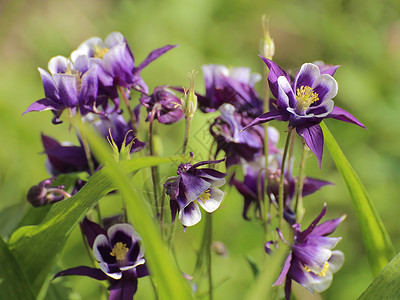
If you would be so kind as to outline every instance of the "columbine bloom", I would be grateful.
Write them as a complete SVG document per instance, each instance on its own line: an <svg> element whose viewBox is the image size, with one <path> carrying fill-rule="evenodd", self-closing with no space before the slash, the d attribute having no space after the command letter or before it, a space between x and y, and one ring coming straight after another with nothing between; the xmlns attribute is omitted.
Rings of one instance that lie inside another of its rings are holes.
<svg viewBox="0 0 400 300"><path fill-rule="evenodd" d="M363 124L357 120L354 116L340 108L335 106L332 99L336 96L338 89L337 83L333 76L338 66L327 68L322 66L321 68L314 64L310 63L303 64L292 83L288 74L275 63L268 59L261 57L270 70L268 80L271 91L276 100L272 102L273 109L270 111L259 116L245 128L264 123L272 120L289 121L289 128L296 128L297 133L304 138L305 142L317 157L319 165L321 164L323 149L323 135L322 130L319 124L324 118L332 118L358 125L365 128Z"/></svg>
<svg viewBox="0 0 400 300"><path fill-rule="evenodd" d="M242 112L254 116L259 115L262 111L262 101L258 96L254 86L261 78L260 74L250 74L250 68L240 67L229 69L225 66L211 64L202 66L206 89L206 93L204 96L198 95L199 108L204 112L212 112L217 110L223 103L229 103L235 106L238 112Z"/></svg>
<svg viewBox="0 0 400 300"><path fill-rule="evenodd" d="M95 257L99 263L100 269L82 266L66 270L58 273L54 278L61 276L76 275L88 276L98 280L108 280L110 283L110 300L132 300L137 288L137 278L149 275L145 264L144 253L143 249L141 245L141 240L130 224L117 224L110 227L107 231L95 223L85 219L82 224L82 229L87 238L89 246L93 248L93 252Z"/></svg>
<svg viewBox="0 0 400 300"><path fill-rule="evenodd" d="M50 178L52 179L47 179L43 181L36 185L32 186L29 190L27 194L27 201L31 203L35 207L43 206L47 204L54 203L62 200L66 197L68 198L72 196L63 190L64 186L59 186L53 187L52 185L55 178Z"/></svg>
<svg viewBox="0 0 400 300"><path fill-rule="evenodd" d="M144 61L140 65L135 66L134 56L126 40L122 34L118 32L113 32L107 36L104 42L101 38L95 37L91 38L82 43L76 50L72 52L71 57L73 61L81 55L85 55L91 58L92 63L100 65L98 76L102 91L107 94L111 99L115 99L118 95L115 86L121 86L128 89L134 89L147 94L148 92L148 87L140 75L141 71L150 63L177 45L168 45L152 51Z"/></svg>
<svg viewBox="0 0 400 300"><path fill-rule="evenodd" d="M30 105L24 113L36 111L52 110L54 117L52 121L54 124L61 123L59 118L64 109L69 109L74 113L78 107L81 114L83 115L90 111L96 100L98 85L96 66L91 67L88 57L79 55L73 63L68 59L62 56L56 56L51 59L48 64L49 73L38 67L43 82L45 98L39 100Z"/></svg>
<svg viewBox="0 0 400 300"><path fill-rule="evenodd" d="M153 109L154 111L154 119L158 120L158 122L165 124L169 124L174 123L182 119L184 115L182 109L181 105L181 101L172 91L167 89L167 86L159 86L154 89L153 94L149 95L143 94L140 98L140 103L147 109L148 115L146 121L150 120Z"/></svg>
<svg viewBox="0 0 400 300"><path fill-rule="evenodd" d="M203 165L222 162L223 160L216 161L205 161L197 163L193 165L189 164L180 164L177 171L178 176L172 181L165 183L166 191L170 198L170 203L173 222L178 211L179 219L184 226L192 226L198 223L201 219L201 214L199 205L208 213L214 212L220 205L224 197L224 192L219 189L225 182L225 174L210 168L197 168Z"/></svg>
<svg viewBox="0 0 400 300"><path fill-rule="evenodd" d="M285 283L285 291L286 299L289 300L290 298L292 280L297 282L311 292L315 291L322 292L330 286L333 278L332 274L339 270L343 264L344 260L344 255L341 251L335 250L331 251L341 239L341 237L336 238L328 237L346 217L345 215L337 219L329 220L319 225L317 225L325 214L326 210L326 205L320 214L310 225L306 230L300 231L300 224L293 225L295 232L294 243L280 275L274 285L280 285Z"/></svg>

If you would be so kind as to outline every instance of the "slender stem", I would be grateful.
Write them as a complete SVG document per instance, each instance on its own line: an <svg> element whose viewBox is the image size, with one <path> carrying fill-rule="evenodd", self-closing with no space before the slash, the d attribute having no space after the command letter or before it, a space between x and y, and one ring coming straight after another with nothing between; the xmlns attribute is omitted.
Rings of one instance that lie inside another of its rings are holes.
<svg viewBox="0 0 400 300"><path fill-rule="evenodd" d="M208 223L208 227L206 224L207 235L208 239L207 240L207 251L208 263L207 267L208 275L209 298L209 300L213 300L213 291L212 272L212 251L211 247L212 243L212 224L213 226L212 219L212 214L207 214L206 217L206 222Z"/></svg>
<svg viewBox="0 0 400 300"><path fill-rule="evenodd" d="M132 126L135 132L136 136L138 136L138 132L136 126L136 121L130 106L129 100L127 97L123 87L122 86L118 86L118 88L119 92L122 97L125 104L129 112L129 114L132 124Z"/></svg>
<svg viewBox="0 0 400 300"><path fill-rule="evenodd" d="M269 90L269 86L268 79L269 71L268 67L265 67L265 71L264 92L264 113L268 112L269 110L269 99L270 95ZM265 161L265 165L266 169L268 167L269 147L268 128L268 126L266 122L264 125L264 151Z"/></svg>
<svg viewBox="0 0 400 300"><path fill-rule="evenodd" d="M285 170L285 165L290 143L293 128L290 128L287 135L285 146L282 159L281 167L281 171L279 185L279 217L281 226L283 225L284 221L283 215L284 207L284 190Z"/></svg>
<svg viewBox="0 0 400 300"><path fill-rule="evenodd" d="M304 177L307 155L308 147L303 140L303 149L300 162L298 179L297 186L297 195L295 205L295 211L297 218L296 223L300 223L302 219L304 211L303 202L303 198L302 196L304 183L305 175Z"/></svg>
<svg viewBox="0 0 400 300"><path fill-rule="evenodd" d="M186 116L185 121L185 134L183 144L182 150L182 154L185 155L186 153L187 146L190 134L190 130L192 119L193 118L187 118Z"/></svg>
<svg viewBox="0 0 400 300"><path fill-rule="evenodd" d="M155 212L157 217L159 216L159 212L158 207L159 209L158 198L158 180L157 172L158 174L158 169L156 166L152 166L154 167L151 167L151 174L153 185L154 198L155 208ZM151 156L155 155L154 154L153 141L153 127L155 115L157 111L160 107L160 103L156 103L153 107L151 113L149 123L149 151Z"/></svg>

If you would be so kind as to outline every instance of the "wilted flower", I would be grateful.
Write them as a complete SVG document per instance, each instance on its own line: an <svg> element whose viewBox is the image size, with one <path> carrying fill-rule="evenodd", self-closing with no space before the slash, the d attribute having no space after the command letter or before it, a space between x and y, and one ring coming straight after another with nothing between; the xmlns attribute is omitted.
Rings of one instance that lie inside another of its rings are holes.
<svg viewBox="0 0 400 300"><path fill-rule="evenodd" d="M132 299L137 289L137 279L149 275L145 262L143 248L141 244L141 240L130 224L117 224L110 227L107 231L95 223L85 219L82 224L82 229L88 241L89 246L93 249L93 253L99 264L100 269L82 266L62 271L56 274L54 278L70 275L78 275L91 277L98 280L108 280L110 283L110 300Z"/></svg>
<svg viewBox="0 0 400 300"><path fill-rule="evenodd" d="M42 78L45 94L45 98L39 100L30 105L24 113L36 111L52 110L54 117L52 121L54 124L61 123L59 119L64 109L69 109L74 113L77 108L82 115L94 110L92 108L96 100L98 85L96 66L91 66L88 57L82 55L77 57L73 64L69 59L62 56L53 57L48 64L48 68L51 74L40 68L38 68Z"/></svg>
<svg viewBox="0 0 400 300"><path fill-rule="evenodd" d="M272 93L276 100L272 102L273 109L259 116L244 129L246 129L257 124L261 124L272 120L289 121L289 128L296 128L297 133L304 138L305 142L317 157L319 165L321 164L323 149L323 135L322 130L319 124L324 118L332 118L358 125L365 128L363 124L357 120L354 116L340 108L335 106L332 99L336 96L338 88L336 80L332 77L338 67L324 68L320 69L317 65L310 63L303 64L292 84L288 74L275 63L269 59L261 57L269 68L268 82Z"/></svg>
<svg viewBox="0 0 400 300"><path fill-rule="evenodd" d="M43 206L47 204L54 203L62 200L66 197L68 198L72 196L63 190L64 186L58 186L54 187L52 186L54 179L47 179L43 181L36 185L32 186L29 190L27 194L27 201L31 203L35 207Z"/></svg>
<svg viewBox="0 0 400 300"><path fill-rule="evenodd" d="M306 230L300 231L300 224L293 225L295 233L294 238L294 243L291 247L291 250L280 275L274 285L280 285L285 283L285 291L286 299L289 300L290 298L292 280L297 282L311 292L315 291L319 292L323 291L329 287L333 278L332 274L339 270L343 264L344 260L344 255L341 251L335 250L331 251L341 239L341 237L338 238L328 237L346 217L345 215L337 219L329 220L319 225L317 225L325 214L326 210L326 205L320 214L310 225Z"/></svg>
<svg viewBox="0 0 400 300"><path fill-rule="evenodd" d="M237 112L244 113L247 115L256 116L262 112L263 102L259 98L253 85L261 79L261 74L250 74L250 68L241 67L229 69L225 66L221 65L215 65L211 64L202 66L206 89L206 93L204 96L198 95L199 108L204 112L212 112L217 110L223 103L230 103L236 107Z"/></svg>
<svg viewBox="0 0 400 300"><path fill-rule="evenodd" d="M221 116L216 119L210 127L210 132L217 144L216 155L222 150L224 150L227 156L226 163L227 168L234 164L240 163L242 159L247 162L254 161L259 156L264 154L264 129L260 126L255 126L244 132L239 131L250 122L250 119L245 117L244 115L235 111L235 107L230 104L223 104L220 108ZM270 143L274 143L274 139L279 136L275 128L268 129L270 134L269 137Z"/></svg>
<svg viewBox="0 0 400 300"><path fill-rule="evenodd" d="M224 192L217 188L224 184L226 174L211 168L197 168L203 165L222 162L223 160L216 161L205 161L197 163L193 165L189 164L180 164L177 171L178 176L173 181L165 182L166 192L170 197L170 203L173 222L178 211L179 219L184 226L192 226L198 223L201 219L200 205L206 212L210 213L216 210L220 205L224 197Z"/></svg>
<svg viewBox="0 0 400 300"><path fill-rule="evenodd" d="M147 109L148 115L146 121L149 121L152 112L154 109L154 119L158 120L158 122L165 124L169 124L174 123L182 119L184 115L181 106L181 101L171 90L167 89L167 86L159 86L154 89L153 94L149 95L143 94L140 98L140 103Z"/></svg>

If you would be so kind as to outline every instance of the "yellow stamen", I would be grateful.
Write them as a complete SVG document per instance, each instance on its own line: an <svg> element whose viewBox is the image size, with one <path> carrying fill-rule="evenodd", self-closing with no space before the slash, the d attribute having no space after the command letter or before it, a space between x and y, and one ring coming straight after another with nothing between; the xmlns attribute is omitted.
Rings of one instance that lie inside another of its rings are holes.
<svg viewBox="0 0 400 300"><path fill-rule="evenodd" d="M210 189L208 189L202 193L199 197L198 200L203 201L201 202L205 203L205 201L209 200L211 196Z"/></svg>
<svg viewBox="0 0 400 300"><path fill-rule="evenodd" d="M98 58L102 59L106 53L107 53L109 49L105 47L101 47L97 45L94 45L94 49L92 50L94 50L93 55L94 58Z"/></svg>
<svg viewBox="0 0 400 300"><path fill-rule="evenodd" d="M129 251L129 250L124 243L120 242L117 242L114 247L110 253L111 256L115 256L118 262L119 261L123 261L126 259L126 255Z"/></svg>
<svg viewBox="0 0 400 300"><path fill-rule="evenodd" d="M297 108L299 111L303 111L309 108L311 104L319 100L318 95L318 94L314 92L312 88L308 86L302 86L299 88L297 88L296 95L297 104Z"/></svg>
<svg viewBox="0 0 400 300"><path fill-rule="evenodd" d="M317 275L321 277L325 277L327 272L329 269L329 263L326 261L323 268L320 273L316 274ZM307 272L312 272L312 270L306 266L303 267L305 268Z"/></svg>

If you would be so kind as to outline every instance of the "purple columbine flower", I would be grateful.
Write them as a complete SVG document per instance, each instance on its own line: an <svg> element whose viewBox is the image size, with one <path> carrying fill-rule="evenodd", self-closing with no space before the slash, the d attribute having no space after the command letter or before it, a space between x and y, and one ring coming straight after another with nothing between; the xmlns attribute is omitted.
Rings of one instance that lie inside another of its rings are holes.
<svg viewBox="0 0 400 300"><path fill-rule="evenodd" d="M336 250L332 250L341 239L341 237L336 238L328 237L346 217L345 215L336 219L326 221L319 225L317 225L325 214L326 210L326 204L319 216L314 220L306 230L300 231L300 224L293 225L295 233L294 238L294 243L291 247L291 250L281 273L274 286L285 284L285 290L286 300L290 299L292 279L311 292L315 291L322 292L330 286L333 278L332 274L339 270L343 264L344 260L344 254L340 251Z"/></svg>
<svg viewBox="0 0 400 300"><path fill-rule="evenodd" d="M47 204L55 203L64 199L66 197L70 199L71 195L64 191L64 186L53 186L53 182L56 178L50 178L52 179L47 179L43 181L36 185L32 186L29 190L27 194L27 201L31 203L33 207L38 207L43 206Z"/></svg>
<svg viewBox="0 0 400 300"><path fill-rule="evenodd" d="M202 66L206 89L206 93L204 96L198 95L199 108L204 112L212 112L217 110L223 103L229 103L235 106L238 112L245 113L246 115L257 116L262 112L263 104L256 91L253 85L261 79L260 74L250 74L250 68L240 67L229 69L225 66L211 64Z"/></svg>
<svg viewBox="0 0 400 300"><path fill-rule="evenodd" d="M226 167L228 168L232 165L241 163L242 162L251 162L264 153L264 129L260 126L255 126L244 132L239 131L249 123L250 119L242 114L235 111L235 107L230 104L223 104L220 108L221 116L217 118L210 127L210 132L217 144L216 155L222 150L226 153ZM275 129L269 129L269 141L271 148L274 143L276 144L278 135Z"/></svg>
<svg viewBox="0 0 400 300"><path fill-rule="evenodd" d="M82 224L82 229L88 241L89 246L93 249L93 253L99 264L100 269L82 266L62 271L56 274L54 278L70 275L76 275L87 276L99 280L108 280L110 283L110 295L109 300L132 300L137 288L137 279L149 275L147 268L145 264L144 253L141 240L130 224L117 224L112 226L106 231L97 224L92 222L85 218Z"/></svg>
<svg viewBox="0 0 400 300"><path fill-rule="evenodd" d="M180 164L177 171L178 176L173 181L169 181L164 184L166 188L166 192L170 197L170 204L173 222L178 211L179 219L183 226L192 226L198 223L201 219L201 214L199 206L201 206L206 212L211 213L215 211L220 205L224 197L224 192L219 189L225 182L225 178L226 174L211 168L197 168L204 165L223 162L225 159L214 161L205 161L197 163L193 165L189 164Z"/></svg>
<svg viewBox="0 0 400 300"><path fill-rule="evenodd" d="M140 65L136 66L133 54L126 40L122 34L118 32L113 32L107 36L104 42L101 38L95 37L91 38L82 43L71 55L71 59L74 60L81 55L85 55L91 58L92 62L100 66L98 76L102 91L112 99L118 98L118 94L116 90L116 86L121 86L128 89L132 88L143 93L148 93L148 87L140 75L141 72L146 66L166 52L178 45L168 45L152 51L144 61Z"/></svg>
<svg viewBox="0 0 400 300"><path fill-rule="evenodd" d="M296 128L297 133L304 138L306 143L316 156L319 164L321 166L322 155L323 151L323 135L322 130L319 124L324 118L332 118L355 124L364 128L366 127L349 113L338 107L334 106L333 98L336 96L338 89L337 83L333 76L338 66L324 68L311 63L303 64L292 83L288 74L274 62L268 59L261 57L270 70L268 80L271 91L276 100L273 100L272 105L274 109L259 116L244 129L246 129L257 124L261 124L272 120L289 121L289 128Z"/></svg>
<svg viewBox="0 0 400 300"><path fill-rule="evenodd" d="M64 109L69 109L74 113L78 108L82 116L91 111L94 103L95 103L98 89L97 66L91 66L88 57L82 55L77 57L73 64L69 59L62 56L58 56L54 57L49 61L48 66L50 73L38 67L42 79L45 94L45 98L39 100L30 105L25 112L51 110L54 115L52 122L55 124L62 123L59 119Z"/></svg>
<svg viewBox="0 0 400 300"><path fill-rule="evenodd" d="M147 109L148 115L146 121L149 121L153 110L155 114L154 119L157 119L159 123L168 124L174 123L183 118L184 115L182 109L181 101L171 90L167 89L167 86L159 86L154 89L153 94L149 95L143 94L140 98L140 103Z"/></svg>

